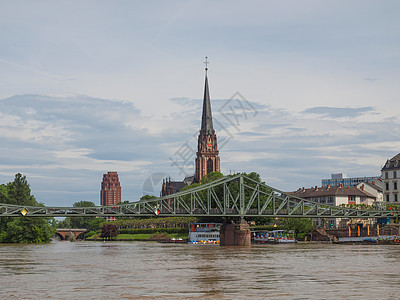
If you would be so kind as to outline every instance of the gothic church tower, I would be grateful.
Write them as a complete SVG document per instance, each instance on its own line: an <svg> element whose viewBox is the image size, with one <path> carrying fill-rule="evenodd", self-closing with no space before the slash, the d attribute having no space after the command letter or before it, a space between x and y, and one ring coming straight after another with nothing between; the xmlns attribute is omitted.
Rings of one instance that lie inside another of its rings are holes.
<svg viewBox="0 0 400 300"><path fill-rule="evenodd" d="M203 109L202 116L201 129L198 138L198 149L196 154L195 171L195 182L200 182L203 177L208 174L212 172L220 172L220 161L216 134L213 128L212 116L207 74L208 69L207 66L207 60L205 71L206 69L205 83L203 103Z"/></svg>

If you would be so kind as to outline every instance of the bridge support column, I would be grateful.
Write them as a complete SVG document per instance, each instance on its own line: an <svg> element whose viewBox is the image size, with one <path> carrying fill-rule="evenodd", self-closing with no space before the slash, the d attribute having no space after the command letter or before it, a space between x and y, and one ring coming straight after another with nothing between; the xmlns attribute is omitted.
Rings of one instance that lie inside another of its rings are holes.
<svg viewBox="0 0 400 300"><path fill-rule="evenodd" d="M251 236L250 227L246 221L242 219L242 220L235 224L229 222L225 222L220 229L220 246L251 246Z"/></svg>

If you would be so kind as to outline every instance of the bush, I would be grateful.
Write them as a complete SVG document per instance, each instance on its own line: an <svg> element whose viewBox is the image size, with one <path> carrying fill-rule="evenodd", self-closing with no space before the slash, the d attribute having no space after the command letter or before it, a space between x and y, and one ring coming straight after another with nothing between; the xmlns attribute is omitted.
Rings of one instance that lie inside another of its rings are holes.
<svg viewBox="0 0 400 300"><path fill-rule="evenodd" d="M168 234L164 232L157 232L153 234L152 235L150 238L152 240L168 240L169 238Z"/></svg>
<svg viewBox="0 0 400 300"><path fill-rule="evenodd" d="M183 233L183 234L187 233L189 229L187 228L139 228L137 229L120 229L119 232L121 234L150 234L162 231L168 234L173 233Z"/></svg>

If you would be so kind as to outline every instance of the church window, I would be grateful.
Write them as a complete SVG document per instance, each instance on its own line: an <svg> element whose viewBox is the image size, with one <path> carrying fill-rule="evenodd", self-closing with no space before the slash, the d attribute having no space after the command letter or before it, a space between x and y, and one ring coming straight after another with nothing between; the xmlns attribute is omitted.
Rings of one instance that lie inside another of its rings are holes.
<svg viewBox="0 0 400 300"><path fill-rule="evenodd" d="M207 162L207 174L211 173L212 171L213 173L213 162L211 158L209 158Z"/></svg>

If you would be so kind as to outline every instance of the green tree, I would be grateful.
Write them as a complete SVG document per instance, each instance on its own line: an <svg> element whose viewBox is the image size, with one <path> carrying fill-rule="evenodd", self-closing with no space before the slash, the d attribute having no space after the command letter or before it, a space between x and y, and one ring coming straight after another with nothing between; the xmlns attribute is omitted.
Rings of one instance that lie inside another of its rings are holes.
<svg viewBox="0 0 400 300"><path fill-rule="evenodd" d="M61 226L65 228L83 228L88 229L90 222L97 218L95 217L67 217L59 224L60 228ZM73 203L73 207L94 207L96 203L89 201L81 201Z"/></svg>
<svg viewBox="0 0 400 300"><path fill-rule="evenodd" d="M150 195L145 195L141 197L140 200L147 200L157 198L157 197ZM129 201L125 201L128 203L129 205Z"/></svg>
<svg viewBox="0 0 400 300"><path fill-rule="evenodd" d="M315 229L315 225L312 219L310 218L284 218L286 219L282 219L282 223L285 229L288 230L293 230L297 239L304 239L304 238L307 234Z"/></svg>
<svg viewBox="0 0 400 300"><path fill-rule="evenodd" d="M49 242L56 229L54 218L12 217L7 218L0 218L0 242L5 243L44 243ZM43 204L39 204L31 193L31 190L25 176L18 173L15 177L14 181L5 185L1 185L0 192L1 202L9 204L28 206L43 206Z"/></svg>

